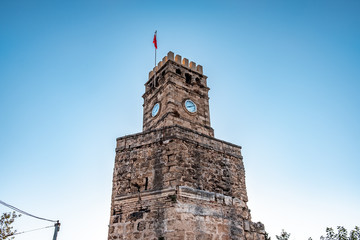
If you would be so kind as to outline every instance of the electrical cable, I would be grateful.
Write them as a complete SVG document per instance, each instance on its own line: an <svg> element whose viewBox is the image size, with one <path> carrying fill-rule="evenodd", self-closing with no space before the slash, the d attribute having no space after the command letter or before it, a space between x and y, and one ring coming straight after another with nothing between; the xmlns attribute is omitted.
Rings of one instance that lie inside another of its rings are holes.
<svg viewBox="0 0 360 240"><path fill-rule="evenodd" d="M11 235L7 235L9 236L12 236L21 234L30 232L44 229L49 228L55 227L53 226L46 226L48 227L39 228L31 230L24 231L20 232L17 232Z"/></svg>
<svg viewBox="0 0 360 240"><path fill-rule="evenodd" d="M59 221L57 220L52 220L44 218L38 217L36 216L19 209L0 200L0 204L1 204L13 210L28 216L42 220L56 223Z"/></svg>

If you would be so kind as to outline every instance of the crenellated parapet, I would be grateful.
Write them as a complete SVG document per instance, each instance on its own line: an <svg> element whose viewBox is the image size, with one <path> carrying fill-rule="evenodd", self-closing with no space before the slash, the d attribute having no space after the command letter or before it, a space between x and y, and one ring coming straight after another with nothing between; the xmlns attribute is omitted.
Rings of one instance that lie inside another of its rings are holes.
<svg viewBox="0 0 360 240"><path fill-rule="evenodd" d="M203 69L202 65L196 65L196 63L192 61L188 62L190 61L186 58L182 58L182 56L178 55L174 56L174 53L170 51L167 54L167 56L163 57L162 61L159 62L156 67L154 67L152 71L149 72L149 79L151 79L158 71L159 70L165 65L167 61L173 61L185 67L202 75L203 73Z"/></svg>
<svg viewBox="0 0 360 240"><path fill-rule="evenodd" d="M214 135L213 130L210 125L209 102L207 82L207 77L203 73L203 67L178 55L175 56L171 50L150 73L148 81L145 84L145 93L143 94L144 106L143 131L169 126L177 125L185 127L210 136ZM184 103L191 100L197 106L193 113L188 111ZM155 115L154 105L158 103L158 113Z"/></svg>

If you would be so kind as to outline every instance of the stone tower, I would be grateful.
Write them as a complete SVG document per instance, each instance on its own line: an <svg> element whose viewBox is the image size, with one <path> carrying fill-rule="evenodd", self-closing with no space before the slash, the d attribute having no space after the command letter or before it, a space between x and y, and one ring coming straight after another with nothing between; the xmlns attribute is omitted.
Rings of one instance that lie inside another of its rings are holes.
<svg viewBox="0 0 360 240"><path fill-rule="evenodd" d="M247 203L248 199L245 182L245 173L241 153L241 147L215 138L210 124L209 103L207 80L202 67L187 59L170 52L149 74L149 79L145 85L143 112L143 132L118 138L117 142L113 182L110 223L108 239L147 239L151 240L184 239L225 239L264 240L264 224L252 222Z"/></svg>

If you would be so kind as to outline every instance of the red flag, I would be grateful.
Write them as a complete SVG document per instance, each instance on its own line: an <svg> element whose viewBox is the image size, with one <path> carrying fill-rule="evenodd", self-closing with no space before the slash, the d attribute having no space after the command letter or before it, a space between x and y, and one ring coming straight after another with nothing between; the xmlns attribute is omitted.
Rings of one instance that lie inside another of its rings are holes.
<svg viewBox="0 0 360 240"><path fill-rule="evenodd" d="M156 36L157 32L155 32L153 42L156 49L157 49L157 41Z"/></svg>

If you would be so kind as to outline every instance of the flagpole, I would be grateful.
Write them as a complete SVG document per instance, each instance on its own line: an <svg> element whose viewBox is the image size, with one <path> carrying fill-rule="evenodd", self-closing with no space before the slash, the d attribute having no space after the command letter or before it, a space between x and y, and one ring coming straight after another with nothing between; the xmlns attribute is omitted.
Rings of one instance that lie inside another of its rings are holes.
<svg viewBox="0 0 360 240"><path fill-rule="evenodd" d="M156 66L156 55L157 47L155 47L155 68ZM155 32L155 39L157 39L157 29Z"/></svg>
<svg viewBox="0 0 360 240"><path fill-rule="evenodd" d="M156 47L157 43L156 42L155 49L155 63L154 68L155 66L154 70L155 69L154 79L154 83L155 85L156 77L156 68L155 70L156 66L156 60L157 46ZM157 42L157 29L155 32L155 38Z"/></svg>
<svg viewBox="0 0 360 240"><path fill-rule="evenodd" d="M156 52L157 48L155 46L155 68L156 66ZM155 31L155 38L157 34L157 31Z"/></svg>

